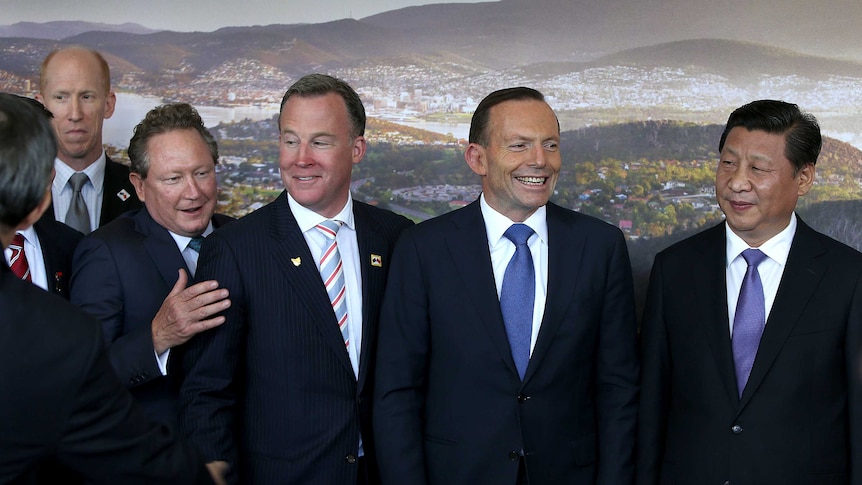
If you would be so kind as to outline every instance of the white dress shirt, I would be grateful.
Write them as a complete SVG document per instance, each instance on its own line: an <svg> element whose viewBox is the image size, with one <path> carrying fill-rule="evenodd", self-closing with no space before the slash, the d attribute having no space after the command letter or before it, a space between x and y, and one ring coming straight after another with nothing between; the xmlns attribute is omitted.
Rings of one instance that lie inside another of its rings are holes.
<svg viewBox="0 0 862 485"><path fill-rule="evenodd" d="M530 349L531 356L535 345L543 317L547 295L548 267L548 234L546 214L546 207L542 206L538 209L523 223L532 228L535 233L527 242L532 256L536 281ZM498 298L501 291L505 271L516 249L516 245L503 235L506 230L515 223L489 206L482 193L480 197L480 207L485 224Z"/></svg>
<svg viewBox="0 0 862 485"><path fill-rule="evenodd" d="M90 229L95 230L99 225L103 196L106 161L104 150L99 158L83 171L89 178L89 182L82 187L82 195L86 204L90 219ZM54 214L56 220L64 222L72 200L73 192L68 180L77 172L59 159L55 159L55 175L52 185L52 191Z"/></svg>
<svg viewBox="0 0 862 485"><path fill-rule="evenodd" d="M766 321L768 321L769 315L777 294L778 287L781 280L797 225L797 220L794 212L791 217L790 222L785 229L762 244L758 247L767 257L758 265L758 269L763 287L764 296ZM741 256L743 251L751 247L737 235L726 224L726 269L727 303L730 335L732 336L734 319L738 300L747 266L746 260Z"/></svg>
<svg viewBox="0 0 862 485"><path fill-rule="evenodd" d="M39 239L33 226L27 228L16 232L24 236L24 251L30 271L31 282L44 290L48 291L48 284L45 263ZM9 265L13 251L7 247L4 251L6 262Z"/></svg>

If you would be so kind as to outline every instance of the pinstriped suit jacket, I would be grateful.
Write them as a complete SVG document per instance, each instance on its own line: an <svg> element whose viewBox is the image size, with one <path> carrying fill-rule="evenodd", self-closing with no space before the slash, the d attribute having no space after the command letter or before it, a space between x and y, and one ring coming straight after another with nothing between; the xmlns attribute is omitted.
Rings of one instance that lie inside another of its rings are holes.
<svg viewBox="0 0 862 485"><path fill-rule="evenodd" d="M354 209L361 266L363 303L363 345L357 383L327 295L314 261L288 204L285 192L274 202L210 235L203 244L196 277L200 280L215 279L230 292L232 307L225 312L226 322L218 328L199 334L187 344L183 361L185 379L181 391L181 428L209 461L220 460L231 462L230 480L246 484L356 484L357 474L355 458L361 428L367 462L374 464L370 417L377 320L388 270L389 257L399 233L412 223L404 217L354 201ZM372 264L372 255L381 257L381 265Z"/></svg>

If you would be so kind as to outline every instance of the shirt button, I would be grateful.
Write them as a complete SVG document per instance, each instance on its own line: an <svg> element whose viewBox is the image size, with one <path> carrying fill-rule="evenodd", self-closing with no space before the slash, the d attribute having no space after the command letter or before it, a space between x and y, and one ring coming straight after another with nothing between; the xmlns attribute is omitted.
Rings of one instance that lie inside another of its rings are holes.
<svg viewBox="0 0 862 485"><path fill-rule="evenodd" d="M739 425L733 425L731 429L732 433L737 434L741 434L743 431L743 427Z"/></svg>

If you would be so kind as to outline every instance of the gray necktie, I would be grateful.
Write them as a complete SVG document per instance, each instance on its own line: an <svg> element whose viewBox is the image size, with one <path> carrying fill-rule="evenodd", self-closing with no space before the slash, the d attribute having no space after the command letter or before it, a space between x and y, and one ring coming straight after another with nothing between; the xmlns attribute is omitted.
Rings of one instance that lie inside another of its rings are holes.
<svg viewBox="0 0 862 485"><path fill-rule="evenodd" d="M84 234L88 234L91 232L90 223L90 219L87 206L82 195L82 188L89 180L87 174L82 172L76 172L69 180L69 184L71 185L73 192L71 203L66 216L65 223Z"/></svg>

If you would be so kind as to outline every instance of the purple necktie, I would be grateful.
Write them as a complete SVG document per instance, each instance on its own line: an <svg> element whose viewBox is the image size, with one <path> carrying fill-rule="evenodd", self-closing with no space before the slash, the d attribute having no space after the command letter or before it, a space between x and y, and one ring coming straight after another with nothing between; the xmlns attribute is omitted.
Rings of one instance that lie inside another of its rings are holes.
<svg viewBox="0 0 862 485"><path fill-rule="evenodd" d="M732 346L739 396L741 397L749 377L758 348L765 324L765 303L762 283L757 267L767 256L758 249L746 249L742 254L748 265L743 281L738 301L733 324Z"/></svg>
<svg viewBox="0 0 862 485"><path fill-rule="evenodd" d="M500 296L501 310L513 358L518 372L522 381L530 358L530 348L535 291L535 275L532 257L527 242L534 232L530 227L524 224L512 224L504 234L517 247L505 271Z"/></svg>

